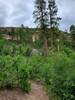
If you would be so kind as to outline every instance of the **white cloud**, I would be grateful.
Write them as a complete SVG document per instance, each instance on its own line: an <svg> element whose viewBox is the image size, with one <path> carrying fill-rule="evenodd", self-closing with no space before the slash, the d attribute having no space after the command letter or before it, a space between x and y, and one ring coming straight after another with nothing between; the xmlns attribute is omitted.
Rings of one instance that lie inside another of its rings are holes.
<svg viewBox="0 0 75 100"><path fill-rule="evenodd" d="M7 0L3 1L5 0L0 0L0 25L5 26L3 25L8 26L13 26L11 25L16 26L18 26L22 24L26 25L24 26L28 26L33 27L34 26L32 12L33 14L34 6L34 0L22 0L24 1L20 0ZM59 10L58 14L61 18L62 16L62 19L60 23L60 27L63 29L64 29L68 28L71 24L75 24L75 0L56 0Z"/></svg>
<svg viewBox="0 0 75 100"><path fill-rule="evenodd" d="M74 11L75 7L75 0L57 0L57 2L59 10L59 14L62 18L60 25L61 28L64 29L70 28L68 27L72 24L75 24L75 9Z"/></svg>

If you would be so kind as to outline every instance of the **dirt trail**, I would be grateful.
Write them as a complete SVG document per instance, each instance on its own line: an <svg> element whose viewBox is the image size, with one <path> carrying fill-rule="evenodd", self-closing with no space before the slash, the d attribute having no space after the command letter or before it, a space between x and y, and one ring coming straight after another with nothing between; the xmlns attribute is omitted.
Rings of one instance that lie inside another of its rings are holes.
<svg viewBox="0 0 75 100"><path fill-rule="evenodd" d="M29 94L27 94L21 90L19 89L14 89L10 90L4 89L5 90L0 90L0 100L49 100L47 95L42 86L42 85L39 84L39 83L31 81L31 90Z"/></svg>

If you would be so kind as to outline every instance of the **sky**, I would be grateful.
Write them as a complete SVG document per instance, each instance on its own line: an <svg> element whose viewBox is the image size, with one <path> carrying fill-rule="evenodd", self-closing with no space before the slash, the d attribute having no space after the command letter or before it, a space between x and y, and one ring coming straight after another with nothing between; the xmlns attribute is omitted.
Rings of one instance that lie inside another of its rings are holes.
<svg viewBox="0 0 75 100"><path fill-rule="evenodd" d="M22 24L26 25L24 26L35 27L33 16L32 14L34 10L34 0L0 0L0 26L20 26ZM59 15L62 19L60 22L60 27L62 30L66 30L71 26L69 25L75 24L75 0L56 0L56 3L58 7L58 17Z"/></svg>

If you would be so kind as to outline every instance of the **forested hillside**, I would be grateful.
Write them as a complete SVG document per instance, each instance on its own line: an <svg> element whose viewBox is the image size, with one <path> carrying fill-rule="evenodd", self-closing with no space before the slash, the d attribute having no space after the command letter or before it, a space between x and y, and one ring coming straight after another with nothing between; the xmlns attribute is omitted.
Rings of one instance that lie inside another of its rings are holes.
<svg viewBox="0 0 75 100"><path fill-rule="evenodd" d="M63 19L59 16L58 15L58 8L55 0L35 0L34 5L35 5L34 8L33 14L34 22L37 26L34 28L25 27L23 24L21 26L17 27L0 27L0 94L1 92L0 100L5 100L5 99L1 99L2 97L2 93L4 93L9 90L13 91L21 89L19 93L22 95L21 93L24 93L23 98L19 99L17 99L18 97L18 95L16 99L6 99L8 100L22 100L20 99L26 100L25 96L24 98L24 95L27 95L27 100L31 100L37 98L36 100L45 100L43 99L42 98L48 98L48 96L50 100L75 100L75 25L70 25L70 26L68 31L62 31L59 26L60 26L60 21ZM48 94L44 94L45 91ZM42 89L42 85L43 87L45 89ZM41 99L37 99L40 97ZM36 96L39 95L39 97ZM37 86L37 90L36 88Z"/></svg>

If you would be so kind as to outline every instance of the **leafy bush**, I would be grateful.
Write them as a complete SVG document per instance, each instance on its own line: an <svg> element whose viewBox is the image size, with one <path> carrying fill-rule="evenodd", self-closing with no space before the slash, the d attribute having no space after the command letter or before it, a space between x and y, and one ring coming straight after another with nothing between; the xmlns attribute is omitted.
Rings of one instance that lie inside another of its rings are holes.
<svg viewBox="0 0 75 100"><path fill-rule="evenodd" d="M12 86L16 85L16 79L17 81L16 76L16 71L14 66L13 65L13 59L9 56L0 56L0 83L2 83L2 86L0 86L1 87L9 87L7 86L14 87ZM2 80L1 81L1 79L2 79Z"/></svg>
<svg viewBox="0 0 75 100"><path fill-rule="evenodd" d="M26 56L31 56L31 51L33 51L29 48L27 48L25 55Z"/></svg>
<svg viewBox="0 0 75 100"><path fill-rule="evenodd" d="M74 69L75 64L74 57L73 58L72 54L69 56L62 54L58 53L49 57L45 57L45 58L38 56L31 57L28 65L30 73L30 77L33 79L39 80L43 82L41 83L44 83L47 88L49 93L51 94L51 90L52 92L57 94L57 96L59 96L61 100L74 100L75 98L75 92L74 94L75 88L75 67Z"/></svg>
<svg viewBox="0 0 75 100"><path fill-rule="evenodd" d="M30 76L30 78L38 80L41 80L41 73L42 75L41 71L42 73L42 69L44 69L42 63L43 65L44 58L43 60L41 56L33 56L29 58L28 65Z"/></svg>
<svg viewBox="0 0 75 100"><path fill-rule="evenodd" d="M52 91L58 95L61 99L62 100L74 100L75 98L73 91L72 93L73 89L72 91L73 88L72 85L75 85L74 77L75 73L74 64L75 64L73 59L71 59L66 56L61 55L57 55L57 56L52 58L53 60L52 59L53 64L49 68L46 73L45 81L47 88L48 86L48 91L51 92Z"/></svg>
<svg viewBox="0 0 75 100"><path fill-rule="evenodd" d="M30 85L28 81L28 72L24 69L26 68L21 68L19 71L19 86L24 90L27 92L29 92L30 88Z"/></svg>
<svg viewBox="0 0 75 100"><path fill-rule="evenodd" d="M14 56L14 58L12 58L12 57L8 55L9 56L0 56L0 88L4 87L2 88L7 87L7 88L10 87L19 87L26 91L27 93L29 91L30 87L30 85L28 81L29 80L28 73L26 70L26 67L23 65L24 57L18 56ZM19 62L20 60L18 59L22 58L21 61L22 59L21 63Z"/></svg>
<svg viewBox="0 0 75 100"><path fill-rule="evenodd" d="M27 52L27 50L29 47L28 46L24 44L20 44L7 41L3 40L0 40L0 55L8 55L12 56L19 55L26 56Z"/></svg>
<svg viewBox="0 0 75 100"><path fill-rule="evenodd" d="M27 59L25 57L21 56L14 57L17 59L15 59L16 61L16 65L18 66L15 66L17 70L18 76L18 82L20 83L18 83L21 88L27 92L29 92L30 88L29 78L29 74L27 64Z"/></svg>

